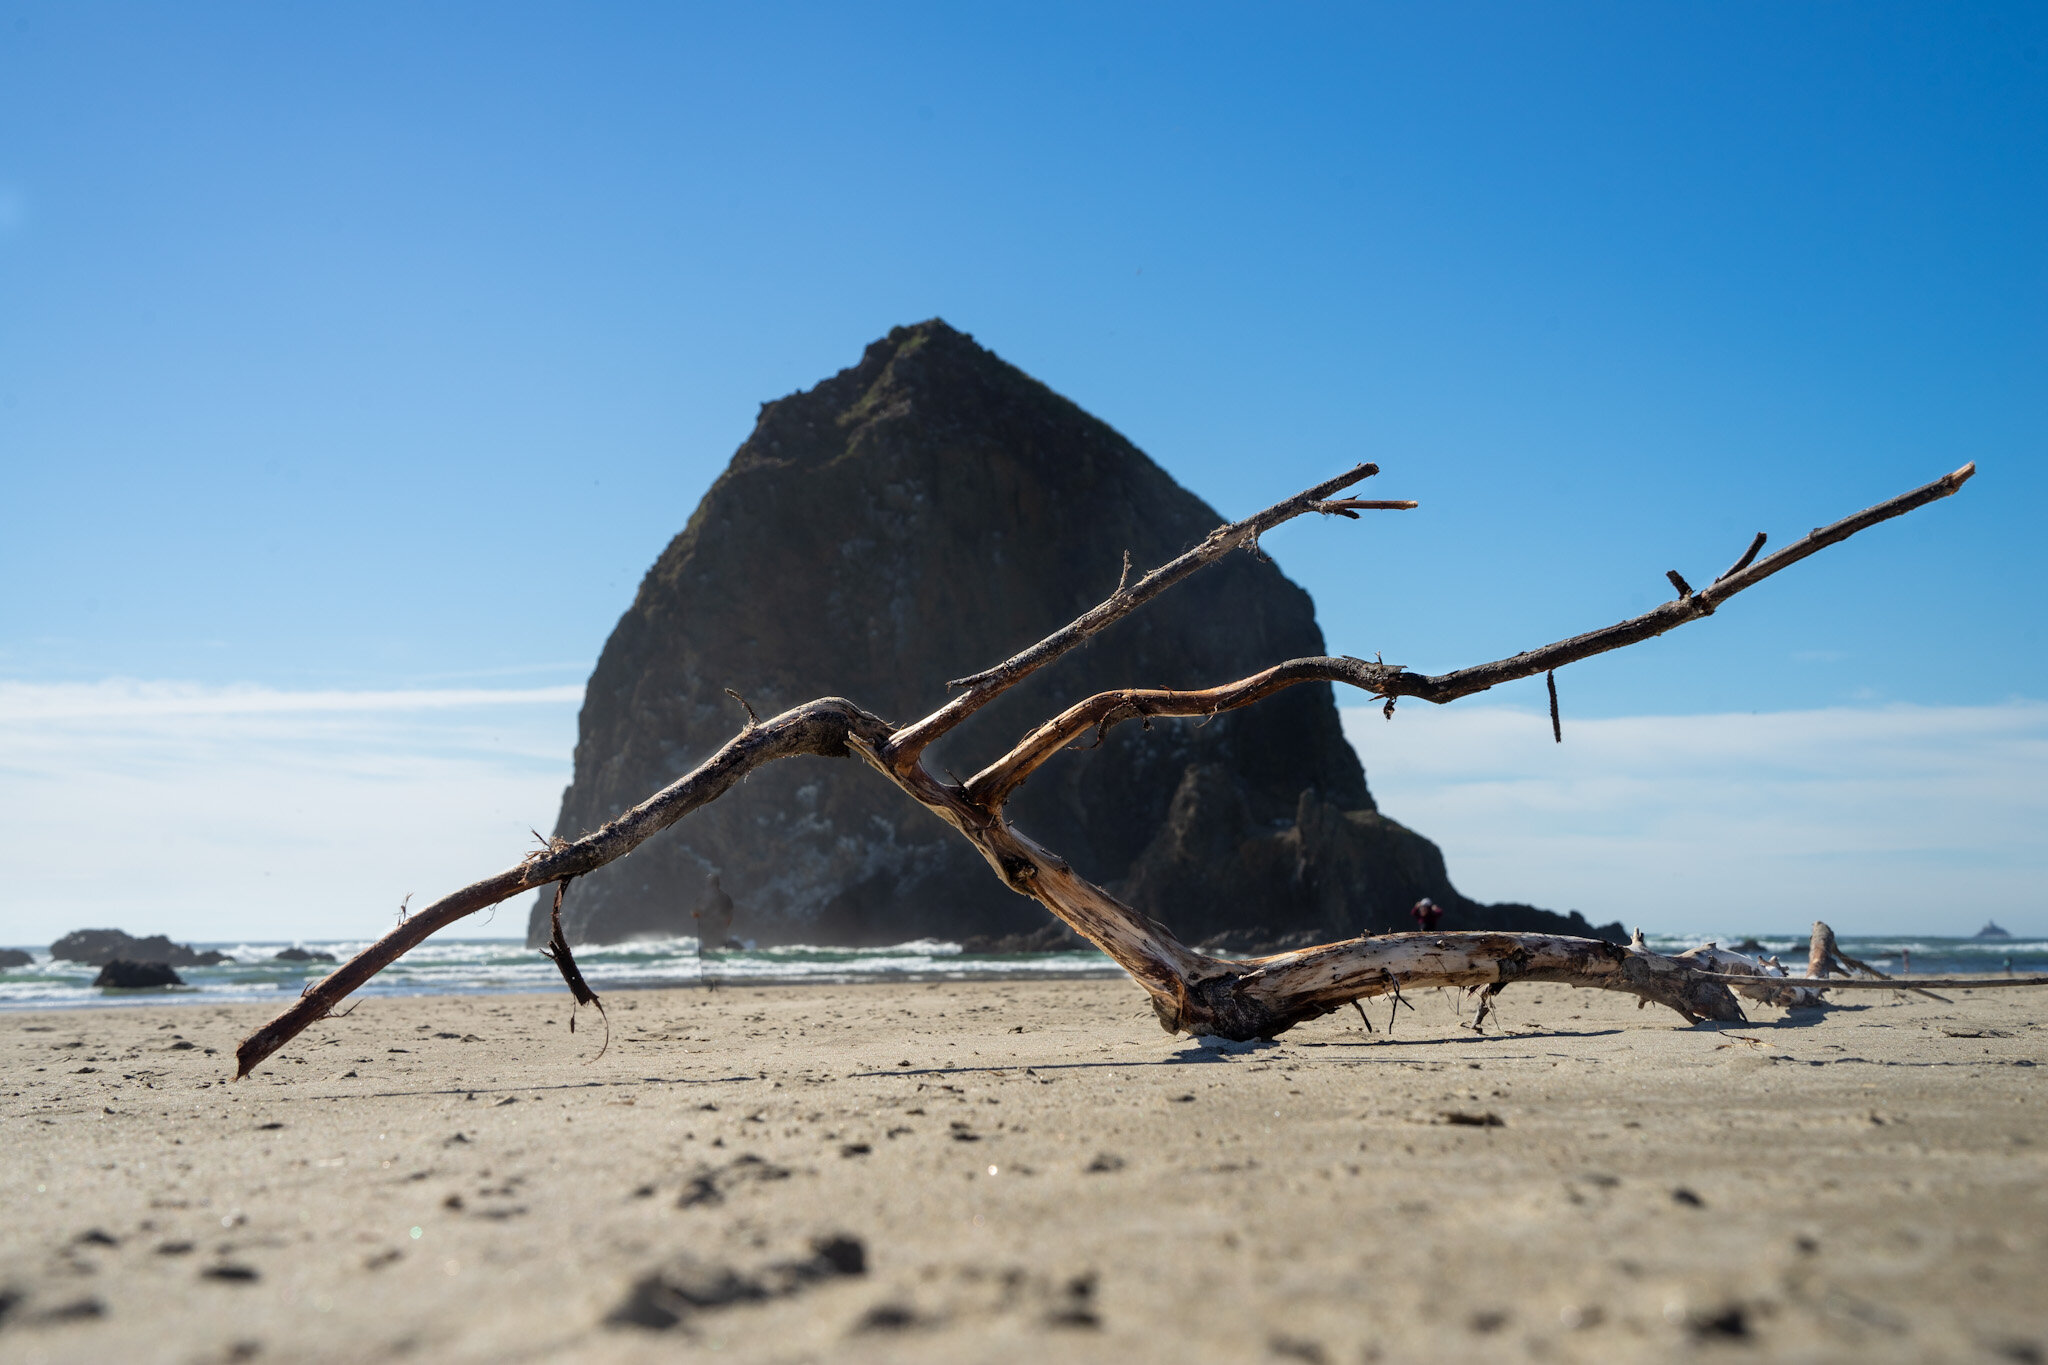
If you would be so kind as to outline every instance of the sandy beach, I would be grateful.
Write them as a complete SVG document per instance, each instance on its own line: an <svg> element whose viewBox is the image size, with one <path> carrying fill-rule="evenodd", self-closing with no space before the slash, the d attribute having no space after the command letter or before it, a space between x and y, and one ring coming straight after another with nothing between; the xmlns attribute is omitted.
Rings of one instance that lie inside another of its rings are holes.
<svg viewBox="0 0 2048 1365"><path fill-rule="evenodd" d="M1958 993L1952 1004L1872 992L1818 1016L1752 1007L1753 1025L1698 1029L1607 994L1522 986L1503 995L1505 1030L1474 1037L1448 994L1423 994L1386 1035L1387 1007L1329 1016L1264 1045L1211 1048L1163 1034L1128 982L1090 980L614 992L607 1053L600 1018L555 994L376 999L312 1029L249 1080L230 1084L233 1045L265 1010L169 1003L0 1015L7 1148L0 1357L8 1361L665 1360L703 1355L757 1361L1663 1359L2040 1361L2048 1350L2048 1161L2040 991Z"/></svg>

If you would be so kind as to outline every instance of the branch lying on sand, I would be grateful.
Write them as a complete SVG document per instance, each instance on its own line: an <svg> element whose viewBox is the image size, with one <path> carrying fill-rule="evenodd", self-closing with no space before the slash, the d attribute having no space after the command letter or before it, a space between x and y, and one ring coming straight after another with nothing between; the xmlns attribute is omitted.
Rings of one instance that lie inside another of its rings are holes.
<svg viewBox="0 0 2048 1365"><path fill-rule="evenodd" d="M512 867L448 895L418 911L311 988L291 1008L244 1039L237 1049L239 1078L387 966L434 933L463 918L531 890L589 872L625 854L681 817L721 796L749 772L773 760L799 754L845 756L847 736L858 733L880 740L890 732L886 723L841 698L825 698L797 707L760 725L747 728L696 769L599 829L572 841L556 841Z"/></svg>
<svg viewBox="0 0 2048 1365"><path fill-rule="evenodd" d="M951 684L962 691L928 716L897 729L843 698L820 699L746 728L697 769L593 833L552 844L519 864L427 906L316 985L293 1006L237 1047L239 1077L390 963L438 929L512 896L589 872L629 851L766 763L799 754L859 757L974 844L1005 884L1037 901L1115 960L1145 989L1166 1029L1240 1040L1273 1036L1297 1023L1371 996L1430 986L1485 987L1489 999L1511 981L1545 981L1621 991L1667 1006L1689 1021L1742 1019L1732 990L1773 1002L1818 1003L1815 984L1784 977L1780 968L1716 948L1673 957L1590 939L1509 933L1389 934L1242 961L1211 957L1182 944L1166 927L1124 905L1006 822L1004 804L1017 785L1076 738L1136 716L1213 716L1303 682L1345 683L1391 703L1404 695L1440 704L1645 640L1710 614L1736 593L1863 529L1954 493L1974 472L1974 464L1819 530L1760 560L1761 534L1726 574L1641 616L1500 660L1434 676L1352 657L1295 659L1221 687L1192 691L1125 689L1093 696L1043 724L964 785L941 782L920 761L925 748L1000 694L1234 548L1256 551L1260 534L1307 512L1355 518L1358 509L1409 509L1413 502L1334 499L1332 495L1378 472L1366 463L1215 533L1007 661Z"/></svg>

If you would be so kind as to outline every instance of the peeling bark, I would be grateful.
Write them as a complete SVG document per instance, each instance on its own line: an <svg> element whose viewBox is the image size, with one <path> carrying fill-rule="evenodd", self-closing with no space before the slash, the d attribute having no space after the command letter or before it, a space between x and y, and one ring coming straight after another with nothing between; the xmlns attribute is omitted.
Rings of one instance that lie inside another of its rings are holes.
<svg viewBox="0 0 2048 1365"><path fill-rule="evenodd" d="M1654 637L1713 612L1729 598L1797 561L1870 526L1954 493L1974 472L1974 464L1821 529L1760 560L1761 533L1728 571L1699 591L1672 574L1681 595L1641 616L1510 657L1436 676L1348 656L1293 659L1238 681L1203 690L1123 689L1088 698L1029 732L1011 750L965 783L939 781L920 761L925 748L1003 692L1234 548L1256 552L1260 534L1308 512L1356 519L1359 510L1407 510L1414 502L1331 497L1379 471L1367 463L1214 533L1036 644L989 670L950 683L962 691L930 715L898 728L840 698L821 699L747 726L704 764L595 832L539 850L515 866L428 905L312 988L288 1010L238 1046L238 1076L248 1072L388 964L447 924L525 891L574 878L621 856L770 761L801 754L858 757L971 842L1006 886L1033 898L1122 966L1145 991L1166 1030L1238 1040L1264 1038L1368 997L1433 985L1484 989L1487 1002L1511 981L1538 981L1621 991L1674 1010L1689 1022L1741 1020L1736 993L1776 1004L1819 1004L1815 982L1784 977L1783 968L1711 946L1673 957L1595 940L1550 935L1474 932L1365 937L1249 960L1210 957L1180 942L1165 926L1123 904L1007 822L1003 807L1017 786L1069 744L1134 717L1215 715L1304 682L1344 683L1392 704L1403 695L1440 704ZM1817 924L1809 976L1825 978L1828 963Z"/></svg>

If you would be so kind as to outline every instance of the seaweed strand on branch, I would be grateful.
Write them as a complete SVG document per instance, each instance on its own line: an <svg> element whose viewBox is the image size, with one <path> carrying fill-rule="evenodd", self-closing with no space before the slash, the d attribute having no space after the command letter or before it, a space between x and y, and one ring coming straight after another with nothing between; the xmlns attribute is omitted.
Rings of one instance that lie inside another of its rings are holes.
<svg viewBox="0 0 2048 1365"><path fill-rule="evenodd" d="M608 1016L596 992L589 986L576 962L562 929L561 908L566 889L573 878L565 878L557 883L551 913L551 935L549 943L541 949L542 954L553 961L572 994L573 1002L569 1027L572 1034L576 1029L575 1008L588 1004L598 1008L606 1027L605 1043L598 1055L602 1056L608 1045L609 1035Z"/></svg>

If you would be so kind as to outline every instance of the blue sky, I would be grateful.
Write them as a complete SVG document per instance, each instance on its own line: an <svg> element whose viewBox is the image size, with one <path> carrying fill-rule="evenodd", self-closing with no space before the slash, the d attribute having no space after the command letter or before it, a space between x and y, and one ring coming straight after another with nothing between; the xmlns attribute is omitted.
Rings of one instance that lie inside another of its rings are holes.
<svg viewBox="0 0 2048 1365"><path fill-rule="evenodd" d="M149 688L385 697L489 687L518 694L477 714L538 717L522 735L567 735L574 702L537 700L580 682L641 575L771 398L816 382L894 324L939 314L1108 420L1225 513L1244 513L1363 457L1383 464L1378 494L1421 498L1419 513L1288 528L1268 548L1315 595L1331 648L1437 669L1501 655L1644 608L1665 595L1664 569L1711 578L1759 528L1781 540L1975 459L1982 473L1962 494L1806 563L1683 633L1561 674L1567 720L1856 711L1879 737L1946 707L2025 717L2048 695L2048 653L2033 585L2048 575L2039 515L2048 479L2048 12L2037 6L1514 5L1277 7L110 6L0 3L0 473L11 515L0 547L0 675L26 728L51 708L176 726ZM48 809L63 751L0 765L0 810ZM1454 849L1500 830L1477 804L1445 811L1414 788L1415 823ZM52 884L32 918L157 900L109 871L96 895ZM2009 727L1933 726L2011 784ZM510 825L549 825L567 754L547 773ZM2048 916L2025 876L1999 883L2002 914ZM465 879L506 861L481 832L447 874ZM1367 752L1376 785L1413 783L1428 754L1401 751L1398 773ZM313 738L270 781L318 786ZM2015 832L2000 855L2038 869L2039 837ZM414 759L424 729L364 729ZM181 791L208 779L165 758L154 777ZM550 739L520 739L517 764L545 763ZM1535 706L1525 687L1480 705Z"/></svg>

